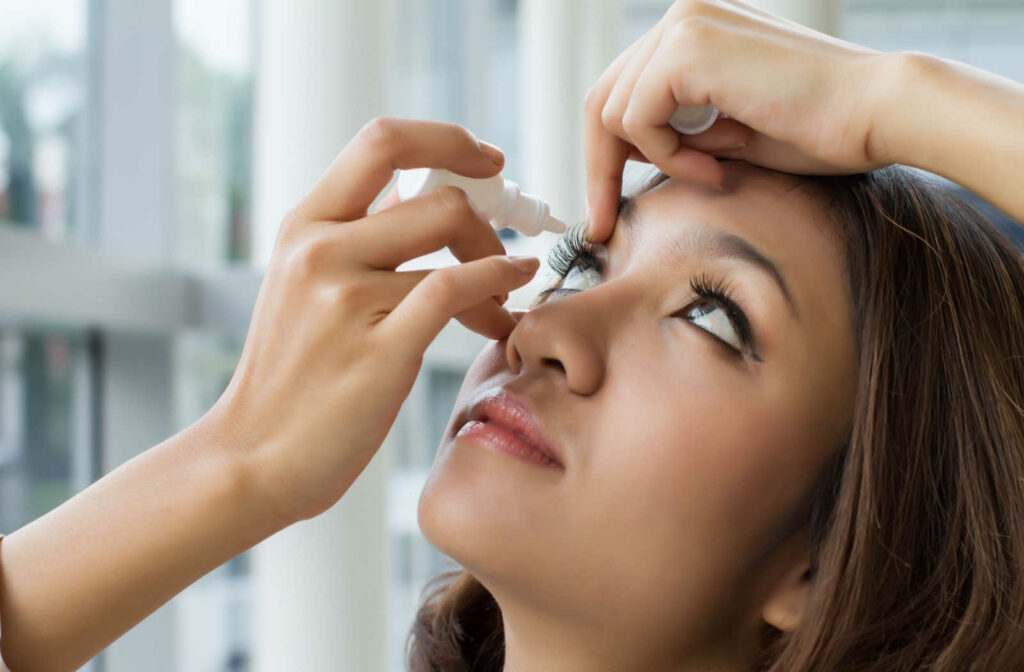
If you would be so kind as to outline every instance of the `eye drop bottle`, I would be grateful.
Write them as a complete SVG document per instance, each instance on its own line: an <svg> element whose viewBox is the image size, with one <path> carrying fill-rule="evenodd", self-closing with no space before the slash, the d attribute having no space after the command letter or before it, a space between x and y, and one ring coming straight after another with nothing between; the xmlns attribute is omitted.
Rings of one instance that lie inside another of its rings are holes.
<svg viewBox="0 0 1024 672"><path fill-rule="evenodd" d="M713 105L691 107L687 106L680 106L668 123L673 128L680 133L694 135L707 130L719 118L719 110Z"/></svg>
<svg viewBox="0 0 1024 672"><path fill-rule="evenodd" d="M495 230L508 227L526 236L535 236L544 231L563 234L566 230L565 223L551 215L549 205L534 195L523 192L517 184L503 178L500 174L489 178L468 178L444 169L433 169L421 168L401 171L397 181L398 196L402 201L430 193L444 186L454 186L463 190L475 208L487 218Z"/></svg>

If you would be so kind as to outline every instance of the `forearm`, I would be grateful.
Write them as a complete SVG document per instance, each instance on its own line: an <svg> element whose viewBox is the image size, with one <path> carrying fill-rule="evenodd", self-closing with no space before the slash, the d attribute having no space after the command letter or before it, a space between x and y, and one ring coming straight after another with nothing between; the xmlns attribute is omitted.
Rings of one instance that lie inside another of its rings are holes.
<svg viewBox="0 0 1024 672"><path fill-rule="evenodd" d="M4 538L0 555L0 611L3 658L15 671L74 670L199 577L285 526L255 494L243 469L215 434L197 424L129 461L54 510Z"/></svg>
<svg viewBox="0 0 1024 672"><path fill-rule="evenodd" d="M940 175L965 187L1002 210L1019 222L1024 222L1024 84L960 63L916 52L902 52L890 56L902 59L880 95L869 151L871 155L885 162L914 166Z"/></svg>

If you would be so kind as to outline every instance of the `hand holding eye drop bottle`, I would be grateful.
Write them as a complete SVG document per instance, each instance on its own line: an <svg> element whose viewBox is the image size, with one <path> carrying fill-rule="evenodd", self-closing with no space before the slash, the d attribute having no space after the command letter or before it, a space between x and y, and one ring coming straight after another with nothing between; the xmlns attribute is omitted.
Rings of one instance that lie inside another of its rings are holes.
<svg viewBox="0 0 1024 672"><path fill-rule="evenodd" d="M490 222L494 229L511 228L526 236L535 236L544 231L562 234L567 228L565 223L550 214L550 206L538 197L522 191L517 184L498 175L488 178L469 178L444 169L427 168L400 171L396 186L399 198L403 201L430 193L444 186L454 186L463 190L473 204Z"/></svg>

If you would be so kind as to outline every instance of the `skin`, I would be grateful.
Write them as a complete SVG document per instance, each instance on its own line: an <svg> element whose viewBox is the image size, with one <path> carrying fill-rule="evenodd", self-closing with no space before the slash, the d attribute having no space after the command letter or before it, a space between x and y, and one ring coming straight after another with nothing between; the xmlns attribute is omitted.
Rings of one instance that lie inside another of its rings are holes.
<svg viewBox="0 0 1024 672"><path fill-rule="evenodd" d="M517 326L507 338L488 343L469 370L419 504L419 522L426 539L468 569L493 593L503 612L507 645L506 670L742 670L766 621L786 631L796 626L807 585L806 527L773 542L845 436L851 420L856 376L854 345L840 249L818 203L795 185L794 177L735 161L723 161L725 190L673 179L636 198L640 232L634 246L622 225L597 253L607 261L603 279L578 278L566 285L583 291L556 295L526 313L516 313ZM565 458L565 470L546 469L455 436L474 393L500 386L527 397ZM704 271L725 277L752 324L762 363L736 354L701 327L680 317L693 306L689 274ZM682 260L669 257L667 244L692 231L699 219L744 237L777 262L801 314L796 322L774 282L752 265L733 259L714 259L690 247Z"/></svg>

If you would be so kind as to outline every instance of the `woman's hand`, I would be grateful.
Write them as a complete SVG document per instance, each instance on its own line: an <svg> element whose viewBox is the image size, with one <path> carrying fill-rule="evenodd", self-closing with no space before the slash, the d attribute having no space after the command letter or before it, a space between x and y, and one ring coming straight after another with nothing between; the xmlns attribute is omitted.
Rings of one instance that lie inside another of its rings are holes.
<svg viewBox="0 0 1024 672"><path fill-rule="evenodd" d="M878 90L885 90L880 81L888 76L886 54L834 38L748 6L736 0L677 0L656 25L620 55L587 94L585 106L585 145L590 238L599 243L611 236L622 185L622 172L626 159L647 160L671 176L720 186L725 173L714 157L742 159L762 167L802 174L855 173L882 167L888 163L874 154L871 134ZM697 135L681 135L666 124L679 106L699 106L713 103L727 118L720 118L711 128Z"/></svg>
<svg viewBox="0 0 1024 672"><path fill-rule="evenodd" d="M203 422L212 422L228 445L237 446L258 487L288 521L310 518L333 505L363 470L385 438L417 376L425 350L452 317L489 338L505 338L516 320L495 299L528 282L540 264L534 257L521 270L508 257L494 229L472 208L463 191L451 187L400 204L390 195L373 215L366 211L397 169L439 166L470 177L489 177L499 172L504 159L495 148L481 144L466 130L453 124L383 118L367 125L342 151L310 194L289 214L281 228L259 296L239 364L225 392ZM462 263L437 270L395 271L401 263L447 246Z"/></svg>

